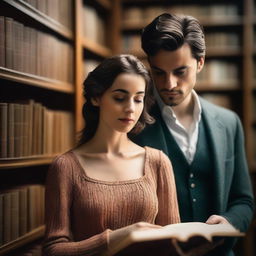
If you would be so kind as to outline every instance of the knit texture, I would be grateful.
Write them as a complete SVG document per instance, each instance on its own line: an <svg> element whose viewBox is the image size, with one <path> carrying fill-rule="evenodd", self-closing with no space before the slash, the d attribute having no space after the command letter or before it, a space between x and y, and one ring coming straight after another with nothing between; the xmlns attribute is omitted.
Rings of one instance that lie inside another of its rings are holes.
<svg viewBox="0 0 256 256"><path fill-rule="evenodd" d="M144 174L141 178L137 179L122 181L112 181L114 182L96 180L87 176L75 155L72 151L66 153L56 158L53 162L48 172L46 186L46 235L43 250L45 255L52 255L56 256L63 255L97 255L107 250L109 233L116 229L141 221L161 225L165 225L180 222L175 183L171 163L167 156L161 151L149 147L145 147L146 154L144 168Z"/></svg>

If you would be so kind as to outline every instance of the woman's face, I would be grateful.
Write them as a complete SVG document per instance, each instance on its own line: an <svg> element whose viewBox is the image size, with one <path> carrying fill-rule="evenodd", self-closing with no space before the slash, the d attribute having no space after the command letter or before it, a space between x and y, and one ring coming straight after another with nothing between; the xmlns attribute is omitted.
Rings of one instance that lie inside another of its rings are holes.
<svg viewBox="0 0 256 256"><path fill-rule="evenodd" d="M99 126L111 130L127 133L134 127L138 120L143 110L144 104L145 89L146 85L145 81L143 77L135 74L121 73L123 74L118 75L111 87L99 98L95 99L95 103L99 106L100 110L99 122Z"/></svg>

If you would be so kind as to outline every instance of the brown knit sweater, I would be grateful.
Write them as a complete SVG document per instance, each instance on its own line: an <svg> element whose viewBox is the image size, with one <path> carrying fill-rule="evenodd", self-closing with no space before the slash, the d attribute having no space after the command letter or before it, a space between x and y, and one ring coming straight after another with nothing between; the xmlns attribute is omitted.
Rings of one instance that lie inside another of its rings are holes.
<svg viewBox="0 0 256 256"><path fill-rule="evenodd" d="M144 174L141 178L132 180L113 182L96 180L86 176L84 171L78 160L72 151L66 153L56 158L53 162L48 172L46 187L46 235L43 250L45 255L57 256L62 255L72 256L73 255L97 255L105 251L108 247L108 237L110 231L141 221L162 225L180 222L176 193L176 190L172 167L168 158L163 152L149 147L145 147L146 152Z"/></svg>

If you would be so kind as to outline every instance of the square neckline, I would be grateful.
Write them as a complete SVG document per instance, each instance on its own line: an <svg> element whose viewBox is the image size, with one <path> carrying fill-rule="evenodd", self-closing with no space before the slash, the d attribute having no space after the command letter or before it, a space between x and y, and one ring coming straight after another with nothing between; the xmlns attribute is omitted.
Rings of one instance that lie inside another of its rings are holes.
<svg viewBox="0 0 256 256"><path fill-rule="evenodd" d="M91 182L104 184L109 185L115 185L124 184L135 183L139 182L143 180L147 177L147 173L148 167L147 169L148 161L148 147L146 146L142 147L145 149L145 156L144 161L143 174L141 177L134 179L122 180L114 181L108 181L96 179L91 177L87 175L85 170L82 166L76 154L73 150L69 151L69 152L72 156L72 158L76 163L79 168L81 175L84 179Z"/></svg>

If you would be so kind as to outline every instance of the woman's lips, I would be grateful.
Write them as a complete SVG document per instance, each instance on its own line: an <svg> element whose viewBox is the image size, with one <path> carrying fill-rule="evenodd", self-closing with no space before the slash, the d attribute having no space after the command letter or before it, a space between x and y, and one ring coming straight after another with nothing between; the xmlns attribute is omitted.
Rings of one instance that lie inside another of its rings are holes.
<svg viewBox="0 0 256 256"><path fill-rule="evenodd" d="M129 118L120 118L119 120L124 123L130 123L134 122L134 120Z"/></svg>

